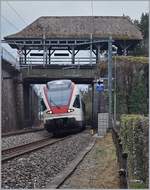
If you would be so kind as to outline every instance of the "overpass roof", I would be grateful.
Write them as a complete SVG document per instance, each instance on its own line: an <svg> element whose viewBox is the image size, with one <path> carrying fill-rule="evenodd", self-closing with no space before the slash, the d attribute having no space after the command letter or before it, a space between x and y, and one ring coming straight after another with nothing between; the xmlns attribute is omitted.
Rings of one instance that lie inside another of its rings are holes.
<svg viewBox="0 0 150 190"><path fill-rule="evenodd" d="M113 39L118 40L140 40L143 38L142 35L140 31L127 17L123 16L68 16L56 17L50 16L42 16L29 25L19 32L5 37L6 42L7 40L16 39L39 39L43 38L44 33L46 38L47 39L72 39L70 38L77 39L90 38L91 32L94 38L105 38L111 35Z"/></svg>

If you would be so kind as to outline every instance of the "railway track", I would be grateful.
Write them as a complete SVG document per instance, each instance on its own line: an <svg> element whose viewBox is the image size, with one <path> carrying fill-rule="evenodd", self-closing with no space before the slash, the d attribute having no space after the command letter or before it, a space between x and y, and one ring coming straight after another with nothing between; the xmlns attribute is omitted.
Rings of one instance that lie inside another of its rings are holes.
<svg viewBox="0 0 150 190"><path fill-rule="evenodd" d="M89 153L94 146L96 142L96 139L95 138L90 142L89 143L88 147L87 147L78 154L78 155L66 168L59 174L49 183L47 184L46 188L49 189L60 189L67 179L69 179L69 178L73 173L78 166L83 160L85 156Z"/></svg>
<svg viewBox="0 0 150 190"><path fill-rule="evenodd" d="M42 148L46 146L54 144L63 140L70 137L71 136L66 136L68 137L65 137L57 139L52 139L51 137L47 137L43 139L36 141L26 144L18 146L15 147L2 150L2 162L5 162L14 158L18 156L22 155L26 153L30 153L31 152Z"/></svg>
<svg viewBox="0 0 150 190"><path fill-rule="evenodd" d="M67 136L63 138L51 138L49 143L54 145L49 145L29 153L24 154L13 159L6 159L9 161L3 161L6 155L2 154L2 187L8 189L8 188L13 189L24 188L35 189L47 188L49 185L57 175L62 172L68 175L68 172L64 171L80 153L80 152L86 148L91 141L91 135L89 129L79 133L72 133ZM59 189L63 183L62 178L58 185ZM71 171L69 167L69 173ZM55 184L50 184L52 186ZM17 170L17 175L16 173ZM66 175L65 178L66 180Z"/></svg>
<svg viewBox="0 0 150 190"><path fill-rule="evenodd" d="M30 128L32 129L28 129L20 130L12 132L4 133L2 134L2 138L7 137L19 135L28 133L42 131L46 129L42 128Z"/></svg>

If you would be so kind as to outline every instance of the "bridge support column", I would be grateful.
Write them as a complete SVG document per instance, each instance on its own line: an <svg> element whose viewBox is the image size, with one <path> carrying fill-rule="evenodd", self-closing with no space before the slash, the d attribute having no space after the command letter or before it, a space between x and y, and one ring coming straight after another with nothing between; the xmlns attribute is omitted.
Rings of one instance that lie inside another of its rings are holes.
<svg viewBox="0 0 150 190"><path fill-rule="evenodd" d="M23 90L24 104L24 123L25 127L32 125L31 124L31 118L30 109L31 105L30 94L30 85L28 84L24 84L23 86Z"/></svg>
<svg viewBox="0 0 150 190"><path fill-rule="evenodd" d="M22 77L20 76L19 75L18 80L16 84L16 106L17 110L16 108L17 114L17 122L18 128L22 128L24 124L24 107L23 92L23 88Z"/></svg>
<svg viewBox="0 0 150 190"><path fill-rule="evenodd" d="M33 86L30 84L24 84L23 86L23 90L24 106L24 127L30 127L34 125L38 125L39 123L38 112L39 114L39 100L37 95L35 91L34 90Z"/></svg>

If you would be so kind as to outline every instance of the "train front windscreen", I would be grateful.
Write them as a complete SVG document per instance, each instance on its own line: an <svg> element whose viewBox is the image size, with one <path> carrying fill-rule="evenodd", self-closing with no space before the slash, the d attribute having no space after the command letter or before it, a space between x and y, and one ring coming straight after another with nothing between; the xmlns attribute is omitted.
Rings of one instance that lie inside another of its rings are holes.
<svg viewBox="0 0 150 190"><path fill-rule="evenodd" d="M64 106L69 104L69 101L71 96L72 90L70 81L66 81L66 83L61 83L61 81L58 83L51 83L53 84L49 83L48 86L48 100L51 106Z"/></svg>
<svg viewBox="0 0 150 190"><path fill-rule="evenodd" d="M68 90L57 90L49 91L48 94L48 100L52 107L53 106L61 106L68 105L71 94L71 89L66 89Z"/></svg>

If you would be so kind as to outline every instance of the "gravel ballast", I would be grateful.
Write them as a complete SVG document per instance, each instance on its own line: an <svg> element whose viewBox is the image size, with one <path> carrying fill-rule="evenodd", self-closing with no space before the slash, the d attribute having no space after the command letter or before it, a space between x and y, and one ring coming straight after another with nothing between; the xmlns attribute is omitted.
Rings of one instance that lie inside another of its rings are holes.
<svg viewBox="0 0 150 190"><path fill-rule="evenodd" d="M50 136L50 134L45 130L37 132L35 132L27 133L19 135L15 135L7 137L3 137L2 140L2 149L12 148L12 147L25 144L30 143L34 141L36 141L42 139L47 136Z"/></svg>
<svg viewBox="0 0 150 190"><path fill-rule="evenodd" d="M72 136L71 137L60 142L56 144L49 146L46 147L33 153L32 153L19 157L7 162L2 165L2 188L11 188L9 189L18 188L45 188L47 184L70 163L77 156L80 151L87 147L91 139L91 135L90 134L86 132L82 132Z"/></svg>

